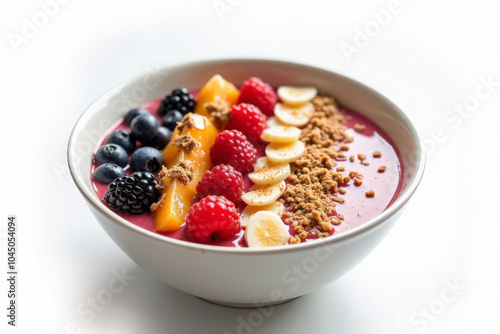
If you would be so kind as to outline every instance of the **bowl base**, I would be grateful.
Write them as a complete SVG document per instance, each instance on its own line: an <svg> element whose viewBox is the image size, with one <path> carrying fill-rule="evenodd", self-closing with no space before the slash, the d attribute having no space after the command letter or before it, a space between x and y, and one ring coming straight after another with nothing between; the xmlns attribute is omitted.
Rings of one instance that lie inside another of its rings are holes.
<svg viewBox="0 0 500 334"><path fill-rule="evenodd" d="M235 303L219 301L198 297L198 298L208 302L214 304L227 307L236 308L257 308L273 306L279 305L293 300L300 297L299 295L298 297L294 297L289 299L283 300L276 302L253 303Z"/></svg>

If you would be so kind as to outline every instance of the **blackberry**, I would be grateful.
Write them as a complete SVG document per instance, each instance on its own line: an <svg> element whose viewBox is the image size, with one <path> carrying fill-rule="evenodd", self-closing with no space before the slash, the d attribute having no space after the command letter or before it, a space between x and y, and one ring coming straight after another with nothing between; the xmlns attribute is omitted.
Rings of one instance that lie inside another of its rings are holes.
<svg viewBox="0 0 500 334"><path fill-rule="evenodd" d="M103 199L104 202L114 209L124 213L137 215L150 210L150 205L156 202L159 196L159 191L155 188L158 183L153 174L146 172L136 172L129 176L125 176L117 178L110 183Z"/></svg>
<svg viewBox="0 0 500 334"><path fill-rule="evenodd" d="M158 109L158 115L162 116L166 115L168 111L173 110L178 110L184 115L190 112L193 112L195 107L196 102L192 94L185 88L177 88L172 91L170 95L168 95L162 100L160 105Z"/></svg>

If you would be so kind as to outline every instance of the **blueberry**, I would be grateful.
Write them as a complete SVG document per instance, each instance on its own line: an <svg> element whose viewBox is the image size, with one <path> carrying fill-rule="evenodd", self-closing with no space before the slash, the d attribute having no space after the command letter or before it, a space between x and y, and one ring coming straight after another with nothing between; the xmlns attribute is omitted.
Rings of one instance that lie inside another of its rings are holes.
<svg viewBox="0 0 500 334"><path fill-rule="evenodd" d="M146 171L151 173L155 173L159 171L164 163L164 158L160 151L152 147L141 147L132 154L130 164L133 171Z"/></svg>
<svg viewBox="0 0 500 334"><path fill-rule="evenodd" d="M104 163L99 166L94 170L93 174L93 178L98 181L104 183L108 184L117 178L125 176L126 174L122 167L112 163Z"/></svg>
<svg viewBox="0 0 500 334"><path fill-rule="evenodd" d="M183 114L180 111L176 110L170 110L163 118L163 120L162 125L172 131L174 131L175 127L177 126L177 122L181 122L183 118Z"/></svg>
<svg viewBox="0 0 500 334"><path fill-rule="evenodd" d="M106 143L110 144L113 143L118 145L125 149L125 151L129 154L133 152L136 146L136 141L134 137L127 131L123 129L119 129L111 133L108 138L106 142Z"/></svg>
<svg viewBox="0 0 500 334"><path fill-rule="evenodd" d="M98 149L95 155L95 161L100 164L109 163L113 163L122 167L126 166L128 161L128 155L124 148L116 144L105 144Z"/></svg>
<svg viewBox="0 0 500 334"><path fill-rule="evenodd" d="M136 139L142 142L146 142L153 139L156 136L158 128L159 127L158 122L154 116L150 114L143 114L139 115L133 119L130 126L132 133Z"/></svg>
<svg viewBox="0 0 500 334"><path fill-rule="evenodd" d="M170 142L173 132L167 128L162 126L158 128L158 130L157 135L150 141L144 143L144 146L148 146L153 147L159 150L161 150Z"/></svg>
<svg viewBox="0 0 500 334"><path fill-rule="evenodd" d="M130 125L132 121L136 116L144 114L149 114L149 111L145 109L137 108L133 109L130 109L132 110L128 111L125 117L125 122Z"/></svg>

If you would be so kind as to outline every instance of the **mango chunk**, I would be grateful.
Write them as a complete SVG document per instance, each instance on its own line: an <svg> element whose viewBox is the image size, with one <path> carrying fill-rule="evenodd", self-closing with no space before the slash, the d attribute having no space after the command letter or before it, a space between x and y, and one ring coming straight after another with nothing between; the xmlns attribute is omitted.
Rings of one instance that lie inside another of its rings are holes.
<svg viewBox="0 0 500 334"><path fill-rule="evenodd" d="M198 95L195 113L210 118L210 116L204 106L208 102L212 102L225 105L230 108L236 103L239 97L239 91L233 84L227 81L222 76L218 75L215 75L203 86ZM172 143L180 134L177 127L173 133L171 140L163 151L163 154L166 164L173 160L180 150L175 146Z"/></svg>
<svg viewBox="0 0 500 334"><path fill-rule="evenodd" d="M239 97L239 90L232 84L219 75L215 75L203 86L198 95L195 113L188 114L192 121L193 127L183 127L181 132L178 126L174 132L170 142L165 148L162 153L164 157L166 167L171 168L181 162L193 168L193 179L185 185L178 179L171 179L167 181L160 200L159 207L156 208L154 216L156 230L162 232L170 232L179 229L184 222L186 215L193 204L196 193L196 186L207 170L212 169L209 152L219 132L209 119L210 116L205 107L206 102L210 102L231 107L236 104ZM172 144L174 140L181 135L190 135L200 144L189 153Z"/></svg>
<svg viewBox="0 0 500 334"><path fill-rule="evenodd" d="M208 117L210 117L204 105L208 102L212 102L217 104L221 104L225 105L229 108L236 104L239 97L239 92L237 88L230 82L225 80L220 74L216 74L206 83L200 91L198 95L195 109L195 113Z"/></svg>
<svg viewBox="0 0 500 334"><path fill-rule="evenodd" d="M172 167L170 162L174 160L178 154L179 154L180 150L177 146L173 145L174 140L181 134L189 134L183 131L184 132L179 131L179 127L176 127L173 133L170 141L167 145L163 150L162 153L164 157L165 164L168 168ZM191 117L195 127L200 130L205 128L207 120L210 124L211 122L205 117L199 117L200 115L190 113L185 116L183 120L187 117Z"/></svg>
<svg viewBox="0 0 500 334"><path fill-rule="evenodd" d="M187 165L193 168L192 180L185 185L178 178L170 179L163 190L160 202L160 207L156 209L154 217L156 230L162 232L170 232L179 229L184 222L186 216L189 210L195 201L196 190L196 186L199 180L203 177L204 173L212 167L209 152L219 132L206 116L194 114L190 114L193 120L193 127L185 127L177 135L190 135L198 142L198 146L189 152L180 149L173 145L164 149L163 153L165 157L167 168L170 168L182 161Z"/></svg>

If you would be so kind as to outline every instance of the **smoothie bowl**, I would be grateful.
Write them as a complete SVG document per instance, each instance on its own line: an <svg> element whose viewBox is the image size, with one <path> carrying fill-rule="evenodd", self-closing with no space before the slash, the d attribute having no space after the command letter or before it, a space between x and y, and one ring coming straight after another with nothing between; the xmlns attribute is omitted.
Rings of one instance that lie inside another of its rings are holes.
<svg viewBox="0 0 500 334"><path fill-rule="evenodd" d="M424 160L417 133L408 118L391 102L366 86L338 74L317 68L293 63L267 60L221 60L186 64L144 74L109 91L93 103L83 114L74 127L68 146L68 160L72 177L100 225L125 253L142 268L170 286L213 302L230 306L249 307L280 303L313 291L335 280L350 270L374 249L394 224L417 187L424 171Z"/></svg>

